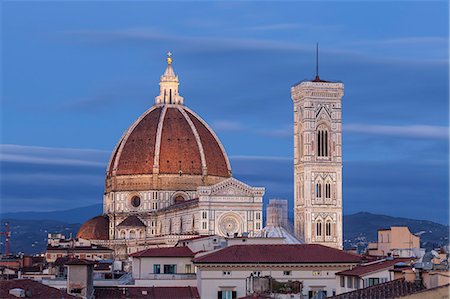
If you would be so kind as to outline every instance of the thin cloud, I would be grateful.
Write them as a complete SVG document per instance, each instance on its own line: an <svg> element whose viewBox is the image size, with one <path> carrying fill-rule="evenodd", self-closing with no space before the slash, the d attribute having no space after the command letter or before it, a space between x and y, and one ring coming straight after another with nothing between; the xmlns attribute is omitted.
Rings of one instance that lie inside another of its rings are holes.
<svg viewBox="0 0 450 299"><path fill-rule="evenodd" d="M87 153L106 153L109 151L94 149L69 148L54 147L34 146L23 145L11 144L0 144L0 152L14 151L15 152L24 152L45 153L54 152L70 154L70 153L74 154Z"/></svg>
<svg viewBox="0 0 450 299"><path fill-rule="evenodd" d="M292 126L284 128L278 129L256 129L252 128L248 125L245 125L240 122L236 121L224 120L212 122L212 126L215 130L225 132L240 132L254 134L262 136L272 137L279 138L288 138L292 137Z"/></svg>
<svg viewBox="0 0 450 299"><path fill-rule="evenodd" d="M363 133L381 135L415 138L445 139L449 139L449 127L441 126L417 125L400 126L380 125L354 124L343 125L343 130L347 132Z"/></svg>
<svg viewBox="0 0 450 299"><path fill-rule="evenodd" d="M2 201L1 213L28 212L47 212L54 211L56 206L60 210L65 210L75 208L83 207L99 203L101 199L94 200L88 197L76 197L68 199L67 197L62 194L58 197L53 197L50 191L48 195L31 195L27 197L19 196L3 196Z"/></svg>
<svg viewBox="0 0 450 299"><path fill-rule="evenodd" d="M220 120L212 123L212 127L216 130L220 131L229 132L245 131L246 129L246 127L242 124L240 122L227 120Z"/></svg>
<svg viewBox="0 0 450 299"><path fill-rule="evenodd" d="M244 28L247 30L260 31L283 30L297 29L314 30L328 30L326 31L333 30L339 30L343 27L339 25L316 25L310 24L288 23L275 23L273 24L264 24L253 26L248 27Z"/></svg>
<svg viewBox="0 0 450 299"><path fill-rule="evenodd" d="M218 19L192 18L194 19L189 19L184 22L186 26L196 28L208 28L208 29L216 27L217 28L228 28L234 23L225 22L222 20Z"/></svg>
<svg viewBox="0 0 450 299"><path fill-rule="evenodd" d="M195 36L177 35L166 33L150 28L129 28L109 31L93 30L71 31L62 33L72 39L76 38L80 41L94 42L123 41L128 40L148 42L171 42L181 44L187 48L193 48L204 51L218 50L222 51L227 50L266 50L299 51L310 50L311 46L298 43L271 40L267 39L243 38L202 36L204 37Z"/></svg>
<svg viewBox="0 0 450 299"><path fill-rule="evenodd" d="M292 157L276 156L267 156L249 155L234 155L230 156L231 161L232 160L237 160L244 161L242 160L253 161L292 161L293 159Z"/></svg>
<svg viewBox="0 0 450 299"><path fill-rule="evenodd" d="M51 185L67 185L67 182L75 183L79 184L99 186L103 186L103 176L101 176L90 174L53 173L43 173L16 173L8 174L2 177L2 183L27 183L32 185L36 185L35 184L48 186Z"/></svg>
<svg viewBox="0 0 450 299"><path fill-rule="evenodd" d="M142 28L132 28L112 30L90 30L68 31L62 33L63 36L70 37L71 42L75 40L90 43L136 41L145 43L152 42L159 44L174 44L186 51L198 52L233 51L273 51L294 52L297 56L301 52L311 52L311 43L307 44L289 41L281 41L268 39L248 38L205 36L193 36L172 34L153 28L146 27ZM415 42L426 43L427 38L399 38L399 39L368 41L346 41L345 45L341 44L330 46L325 50L321 50L321 53L327 53L335 55L346 55L354 60L358 55L360 59L374 62L397 63L427 63L448 64L448 59L415 57L408 58L393 56L379 55L375 56L367 49L357 49L351 45L357 46L381 44ZM429 40L442 42L441 38L436 38L430 37ZM272 25L260 25L277 27L276 23ZM280 24L279 27L289 26Z"/></svg>
<svg viewBox="0 0 450 299"><path fill-rule="evenodd" d="M76 166L105 167L108 157L110 153L108 151L88 149L64 148L30 146L28 146L9 144L0 144L0 162L7 162L26 163L35 164L57 165Z"/></svg>
<svg viewBox="0 0 450 299"><path fill-rule="evenodd" d="M403 37L393 38L374 40L362 40L358 41L348 42L348 44L357 45L386 45L390 46L395 45L425 45L430 46L431 44L435 44L448 45L449 41L448 37L432 36L425 36L419 37Z"/></svg>
<svg viewBox="0 0 450 299"><path fill-rule="evenodd" d="M263 136L281 138L292 138L293 134L293 130L292 126L287 127L289 128L281 129L262 130L258 130L256 133Z"/></svg>
<svg viewBox="0 0 450 299"><path fill-rule="evenodd" d="M294 29L299 28L306 27L305 25L292 23L280 23L278 24L267 24L255 26L248 27L245 29L250 30L264 30L262 31L269 30L277 30Z"/></svg>

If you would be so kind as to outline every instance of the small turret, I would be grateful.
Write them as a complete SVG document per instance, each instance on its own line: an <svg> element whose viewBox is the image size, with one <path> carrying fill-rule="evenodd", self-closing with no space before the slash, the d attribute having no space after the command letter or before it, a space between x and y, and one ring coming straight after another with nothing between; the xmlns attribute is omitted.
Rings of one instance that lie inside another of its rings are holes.
<svg viewBox="0 0 450 299"><path fill-rule="evenodd" d="M176 104L183 105L183 98L178 93L178 87L179 85L178 76L176 76L172 67L172 53L168 51L167 56L167 67L164 73L161 77L159 85L160 85L160 93L155 99L155 104Z"/></svg>

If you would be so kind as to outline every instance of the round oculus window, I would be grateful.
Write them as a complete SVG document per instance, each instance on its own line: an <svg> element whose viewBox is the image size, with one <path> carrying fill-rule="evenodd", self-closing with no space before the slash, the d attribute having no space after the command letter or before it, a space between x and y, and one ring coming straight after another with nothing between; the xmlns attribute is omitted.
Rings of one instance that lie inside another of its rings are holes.
<svg viewBox="0 0 450 299"><path fill-rule="evenodd" d="M140 197L138 196L133 196L131 200L131 203L133 207L139 207L141 202Z"/></svg>

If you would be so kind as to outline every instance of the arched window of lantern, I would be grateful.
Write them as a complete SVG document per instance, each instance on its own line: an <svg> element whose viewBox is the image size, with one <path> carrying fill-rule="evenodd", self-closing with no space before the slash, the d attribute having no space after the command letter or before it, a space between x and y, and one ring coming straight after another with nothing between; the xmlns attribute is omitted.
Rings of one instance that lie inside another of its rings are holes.
<svg viewBox="0 0 450 299"><path fill-rule="evenodd" d="M135 239L136 238L136 234L134 230L131 230L129 233L129 238L131 239Z"/></svg>
<svg viewBox="0 0 450 299"><path fill-rule="evenodd" d="M120 233L120 237L121 239L125 239L126 235L125 231L121 231Z"/></svg>

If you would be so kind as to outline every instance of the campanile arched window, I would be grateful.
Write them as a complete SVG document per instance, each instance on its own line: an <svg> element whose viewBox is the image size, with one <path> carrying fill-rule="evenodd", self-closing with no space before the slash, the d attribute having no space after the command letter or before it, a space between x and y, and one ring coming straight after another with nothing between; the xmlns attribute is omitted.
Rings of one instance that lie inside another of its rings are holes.
<svg viewBox="0 0 450 299"><path fill-rule="evenodd" d="M323 221L319 220L316 223L316 236L320 237L321 235L322 237L322 222Z"/></svg>
<svg viewBox="0 0 450 299"><path fill-rule="evenodd" d="M328 220L326 223L325 228L325 235L327 236L331 236L331 221Z"/></svg>
<svg viewBox="0 0 450 299"><path fill-rule="evenodd" d="M325 185L325 197L326 199L330 199L331 197L331 183L327 182Z"/></svg>
<svg viewBox="0 0 450 299"><path fill-rule="evenodd" d="M327 127L323 125L322 125L318 127L317 134L317 143L316 141L317 147L317 156L320 157L328 157L329 155L329 135L330 135Z"/></svg>
<svg viewBox="0 0 450 299"><path fill-rule="evenodd" d="M322 198L322 185L319 181L317 184L316 182L316 198Z"/></svg>

